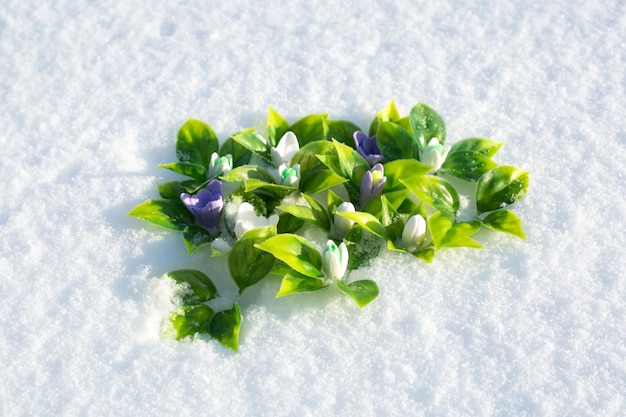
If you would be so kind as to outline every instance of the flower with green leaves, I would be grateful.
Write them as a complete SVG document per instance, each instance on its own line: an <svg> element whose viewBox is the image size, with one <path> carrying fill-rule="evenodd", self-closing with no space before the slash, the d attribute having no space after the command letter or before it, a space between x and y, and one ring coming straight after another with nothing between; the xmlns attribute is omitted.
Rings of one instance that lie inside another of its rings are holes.
<svg viewBox="0 0 626 417"><path fill-rule="evenodd" d="M333 281L342 280L346 272L348 264L348 259L349 257L346 245L343 241L338 246L333 240L328 240L322 254L322 268L326 278Z"/></svg>
<svg viewBox="0 0 626 417"><path fill-rule="evenodd" d="M434 168L431 172L439 170L439 169L445 160L450 150L450 146L441 144L440 143L438 137L430 139L421 156L421 162Z"/></svg>
<svg viewBox="0 0 626 417"><path fill-rule="evenodd" d="M208 178L212 179L222 175L226 174L232 170L233 166L233 159L231 154L227 154L220 157L217 152L213 152L210 159L208 173Z"/></svg>

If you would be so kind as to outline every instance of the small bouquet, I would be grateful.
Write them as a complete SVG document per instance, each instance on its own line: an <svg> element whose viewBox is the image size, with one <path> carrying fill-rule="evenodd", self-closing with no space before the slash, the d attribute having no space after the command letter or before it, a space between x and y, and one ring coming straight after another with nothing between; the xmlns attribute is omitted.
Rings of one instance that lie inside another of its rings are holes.
<svg viewBox="0 0 626 417"><path fill-rule="evenodd" d="M308 115L291 124L270 107L266 133L259 133L253 128L237 132L221 143L210 126L202 121L190 119L179 130L176 141L177 161L159 166L181 175L185 179L159 184L158 189L161 198L147 200L127 213L162 227L180 232L189 253L209 246L211 256L227 256L229 273L241 292L271 275L283 277L277 297L316 291L335 285L362 309L379 295L379 288L372 279L350 280L350 272L377 257L384 241L388 250L407 253L430 263L442 248L462 247L483 248L472 236L483 227L525 239L520 218L508 207L525 195L528 185L528 172L512 166L499 165L492 159L503 143L480 137L461 140L451 146L446 143L446 128L442 117L426 104L418 103L402 118L392 101L386 108L375 115L367 133L351 122L329 119L327 114ZM242 313L236 302L228 310L214 311L217 290L210 277L201 271L185 269L169 272L166 276L183 285L182 305L168 317L175 339L206 333L236 351ZM472 191L473 204L461 210L459 194L453 183L467 184ZM304 232L316 228L323 237L321 244L304 237Z"/></svg>

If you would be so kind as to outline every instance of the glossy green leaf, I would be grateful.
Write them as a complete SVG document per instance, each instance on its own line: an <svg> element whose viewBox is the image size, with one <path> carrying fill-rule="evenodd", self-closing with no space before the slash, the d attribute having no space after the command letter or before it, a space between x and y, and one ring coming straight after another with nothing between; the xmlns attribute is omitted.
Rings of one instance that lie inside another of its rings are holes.
<svg viewBox="0 0 626 417"><path fill-rule="evenodd" d="M432 263L433 259L434 259L435 251L433 247L427 247L427 248L419 250L420 251L413 252L413 255L425 262L428 263Z"/></svg>
<svg viewBox="0 0 626 417"><path fill-rule="evenodd" d="M432 167L424 164L414 159L405 159L403 160L395 160L384 164L384 172L387 179L385 185L385 192L397 191L397 190L406 188L401 180L407 181L416 176L420 176L428 174L432 169Z"/></svg>
<svg viewBox="0 0 626 417"><path fill-rule="evenodd" d="M456 223L454 217L440 212L437 212L428 218L428 228L430 232L437 251L445 247L465 247L482 248L482 245L469 237L475 233L480 229L480 222L462 222Z"/></svg>
<svg viewBox="0 0 626 417"><path fill-rule="evenodd" d="M277 226L277 230L279 234L288 233L295 233L305 225L305 221L289 213L281 213L279 216L279 220Z"/></svg>
<svg viewBox="0 0 626 417"><path fill-rule="evenodd" d="M212 153L218 151L218 140L212 128L207 124L201 121L193 119L189 119L178 131L176 146L176 151L177 159L181 162L188 162L198 164L206 168L209 164Z"/></svg>
<svg viewBox="0 0 626 417"><path fill-rule="evenodd" d="M348 270L353 270L369 264L370 260L374 258L379 254L381 246L380 243L380 238L370 233L365 233L362 227L358 226L351 228L350 230L343 239L346 244L349 253L348 264Z"/></svg>
<svg viewBox="0 0 626 417"><path fill-rule="evenodd" d="M387 236L385 228L378 219L369 213L363 212L338 212L336 214L353 221L358 224L371 233L386 240Z"/></svg>
<svg viewBox="0 0 626 417"><path fill-rule="evenodd" d="M328 140L328 135L327 114L311 114L299 120L290 126L288 130L293 132L296 136L299 144L301 148L307 144L316 141Z"/></svg>
<svg viewBox="0 0 626 417"><path fill-rule="evenodd" d="M244 182L251 179L259 180L263 181L267 183L274 183L274 179L272 175L266 170L257 166L253 165L245 165L233 169L226 174L222 176L222 180L230 182Z"/></svg>
<svg viewBox="0 0 626 417"><path fill-rule="evenodd" d="M317 219L311 207L298 205L280 205L275 208L279 210L290 214L307 222L316 223Z"/></svg>
<svg viewBox="0 0 626 417"><path fill-rule="evenodd" d="M180 195L187 191L182 185L180 181L171 181L164 183L158 184L158 191L161 197L165 199L171 200L180 201Z"/></svg>
<svg viewBox="0 0 626 417"><path fill-rule="evenodd" d="M188 162L174 162L176 163L160 164L159 163L158 167L170 170L179 174L187 176L195 179L202 182L206 180L206 169L201 165L196 163Z"/></svg>
<svg viewBox="0 0 626 417"><path fill-rule="evenodd" d="M486 216L481 222L485 226L493 230L510 234L525 240L526 238L523 229L521 220L514 212L507 210L497 210Z"/></svg>
<svg viewBox="0 0 626 417"><path fill-rule="evenodd" d="M271 156L266 143L265 139L263 138L255 132L250 130L246 130L233 135L232 139L250 151L258 155L262 158L266 160L271 160Z"/></svg>
<svg viewBox="0 0 626 417"><path fill-rule="evenodd" d="M277 112L271 107L269 109L269 115L267 121L268 139L271 147L275 147L284 134L288 131L289 125L287 121Z"/></svg>
<svg viewBox="0 0 626 417"><path fill-rule="evenodd" d="M376 142L381 152L389 161L393 161L403 159L410 159L418 156L418 149L414 139L410 133L398 124L382 121L378 126Z"/></svg>
<svg viewBox="0 0 626 417"><path fill-rule="evenodd" d="M334 139L344 144L353 148L355 147L354 138L354 132L361 130L359 126L351 122L342 120L327 120L328 131L327 135L328 139Z"/></svg>
<svg viewBox="0 0 626 417"><path fill-rule="evenodd" d="M500 209L518 200L524 196L528 187L528 171L524 171L512 166L499 166L487 172L478 180L476 194L476 200L478 212L481 213Z"/></svg>
<svg viewBox="0 0 626 417"><path fill-rule="evenodd" d="M211 336L219 341L222 345L235 351L238 351L238 341L241 325L242 318L241 311L237 303L234 303L231 309L218 312L213 315L209 325L209 332Z"/></svg>
<svg viewBox="0 0 626 417"><path fill-rule="evenodd" d="M391 101L384 109L377 113L370 126L368 135L371 136L375 135L378 129L379 123L383 121L396 122L400 119L400 115L395 105L394 101Z"/></svg>
<svg viewBox="0 0 626 417"><path fill-rule="evenodd" d="M270 253L276 258L282 261L298 272L306 276L318 278L325 277L321 271L322 265L322 258L319 250L304 238L294 234L280 234L257 244L256 248Z"/></svg>
<svg viewBox="0 0 626 417"><path fill-rule="evenodd" d="M442 117L438 113L428 106L422 103L417 103L411 110L409 116L413 134L418 146L420 153L423 152L429 140L435 137L439 139L439 143L442 144L446 141L446 127Z"/></svg>
<svg viewBox="0 0 626 417"><path fill-rule="evenodd" d="M251 151L230 137L224 142L219 151L219 155L224 156L228 154L232 155L233 161L233 167L237 167L245 165L249 163L252 155Z"/></svg>
<svg viewBox="0 0 626 417"><path fill-rule="evenodd" d="M379 289L376 283L371 280L360 280L352 282L348 284L341 280L336 282L340 290L352 298L360 308L363 308L377 297L379 293Z"/></svg>
<svg viewBox="0 0 626 417"><path fill-rule="evenodd" d="M169 320L172 325L175 332L176 341L182 339L188 336L192 336L198 333L209 333L211 320L214 316L213 310L208 306L204 304L197 304L193 305L187 305L180 307L170 315Z"/></svg>
<svg viewBox="0 0 626 417"><path fill-rule="evenodd" d="M346 183L349 180L337 174L333 171L327 168L325 168L307 172L306 175L302 175L300 186L301 193L314 194L326 190L338 185Z"/></svg>
<svg viewBox="0 0 626 417"><path fill-rule="evenodd" d="M162 276L172 279L179 284L187 283L193 294L188 297L184 298L184 302L196 301L203 302L211 300L217 296L217 290L211 279L204 273L198 270L186 269L179 269L181 270L170 271Z"/></svg>
<svg viewBox="0 0 626 417"><path fill-rule="evenodd" d="M500 149L504 142L499 142L484 138L468 138L460 141L454 144L450 149L449 154L456 152L464 151L471 152L476 152L484 155L488 157L494 156L496 152Z"/></svg>
<svg viewBox="0 0 626 417"><path fill-rule="evenodd" d="M481 153L470 151L458 151L449 153L446 159L442 165L439 172L459 178L468 181L477 181L484 173L497 166L489 157Z"/></svg>
<svg viewBox="0 0 626 417"><path fill-rule="evenodd" d="M277 234L275 226L269 226L251 230L247 232L237 240L229 254L228 261L229 273L239 288L240 293L246 288L255 284L268 275L273 269L275 262L274 256L267 252L257 248L256 245Z"/></svg>
<svg viewBox="0 0 626 417"><path fill-rule="evenodd" d="M428 175L418 176L413 177L408 180L399 180L405 186L426 204L438 210L451 214L455 214L459 208L459 199L458 194L452 185L440 177Z"/></svg>
<svg viewBox="0 0 626 417"><path fill-rule="evenodd" d="M188 225L183 231L183 239L185 243L188 253L192 253L201 248L213 242L218 235L219 234L213 235L205 229L199 226L195 225Z"/></svg>
<svg viewBox="0 0 626 417"><path fill-rule="evenodd" d="M358 185L365 172L370 169L369 165L365 159L354 149L336 141L331 141L335 147L339 164L341 171L337 172L337 174L349 179L353 184Z"/></svg>
<svg viewBox="0 0 626 417"><path fill-rule="evenodd" d="M131 210L128 215L142 219L154 224L168 229L177 230L182 230L187 226L195 223L193 216L185 207L181 201L177 201L164 199L151 199L140 204Z"/></svg>
<svg viewBox="0 0 626 417"><path fill-rule="evenodd" d="M323 279L306 276L295 271L291 271L283 277L280 288L276 296L277 298L292 294L299 293L313 292L326 287Z"/></svg>
<svg viewBox="0 0 626 417"><path fill-rule="evenodd" d="M299 164L301 171L300 189L303 193L314 194L340 184L344 183L348 180L337 173L320 160L320 156L327 155L334 155L336 159L336 149L332 142L328 141L316 141L308 144L303 147L296 153L292 159L292 164ZM339 167L338 158L335 166ZM336 171L341 171L338 167Z"/></svg>
<svg viewBox="0 0 626 417"><path fill-rule="evenodd" d="M320 203L312 197L306 194L302 194L302 196L307 202L310 206L313 214L315 218L315 222L326 231L330 229L331 222L329 214L330 211L328 210ZM328 192L334 194L330 189Z"/></svg>

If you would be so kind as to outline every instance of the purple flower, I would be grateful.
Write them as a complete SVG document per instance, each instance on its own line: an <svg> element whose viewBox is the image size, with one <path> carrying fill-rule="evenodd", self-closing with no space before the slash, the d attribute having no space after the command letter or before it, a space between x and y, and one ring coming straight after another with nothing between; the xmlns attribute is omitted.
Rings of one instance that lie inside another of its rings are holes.
<svg viewBox="0 0 626 417"><path fill-rule="evenodd" d="M221 182L217 180L212 180L205 188L198 191L194 196L183 192L180 197L182 202L195 218L198 224L212 234L217 233L224 205L222 186Z"/></svg>
<svg viewBox="0 0 626 417"><path fill-rule="evenodd" d="M379 148L376 141L376 135L369 137L362 131L356 131L353 135L357 151L368 163L371 167L380 162L384 162L385 158L383 157Z"/></svg>
<svg viewBox="0 0 626 417"><path fill-rule="evenodd" d="M360 184L360 205L362 209L370 200L381 195L387 178L384 175L384 169L383 164L377 163L370 170L365 172Z"/></svg>

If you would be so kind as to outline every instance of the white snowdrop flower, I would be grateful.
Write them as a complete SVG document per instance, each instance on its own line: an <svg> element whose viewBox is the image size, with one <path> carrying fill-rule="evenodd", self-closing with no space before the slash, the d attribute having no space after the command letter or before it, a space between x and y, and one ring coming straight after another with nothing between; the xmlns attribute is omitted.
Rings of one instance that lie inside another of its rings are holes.
<svg viewBox="0 0 626 417"><path fill-rule="evenodd" d="M244 202L239 207L235 216L235 222L234 231L237 238L239 238L248 231L253 229L278 224L279 216L275 214L267 218L257 215L253 207L250 203Z"/></svg>
<svg viewBox="0 0 626 417"><path fill-rule="evenodd" d="M447 156L450 149L450 145L444 145L440 144L438 138L432 138L428 143L421 156L420 161L426 165L434 166L431 172L436 171L441 167Z"/></svg>
<svg viewBox="0 0 626 417"><path fill-rule="evenodd" d="M298 188L300 180L300 165L296 164L292 167L288 167L285 163L278 168L280 180L282 185L285 185L293 187Z"/></svg>
<svg viewBox="0 0 626 417"><path fill-rule="evenodd" d="M296 135L292 132L288 130L281 138L277 143L276 147L272 147L270 150L272 162L277 168L284 164L289 165L291 160L295 154L299 151L299 144Z"/></svg>
<svg viewBox="0 0 626 417"><path fill-rule="evenodd" d="M209 178L215 178L221 175L227 174L228 172L232 170L233 162L232 155L228 154L222 157L219 156L217 152L213 152L210 159L209 168Z"/></svg>
<svg viewBox="0 0 626 417"><path fill-rule="evenodd" d="M347 270L348 262L348 253L347 248L344 242L337 246L333 240L328 240L322 256L322 269L327 278L334 280L338 280L342 279Z"/></svg>
<svg viewBox="0 0 626 417"><path fill-rule="evenodd" d="M334 215L333 227L332 232L332 236L338 239L342 239L350 230L355 222L342 216L336 213L345 212L355 212L355 206L350 202L342 202L337 208Z"/></svg>
<svg viewBox="0 0 626 417"><path fill-rule="evenodd" d="M426 221L421 215L417 214L410 217L404 227L402 235L402 243L407 251L412 252L416 250L424 241L426 233Z"/></svg>

